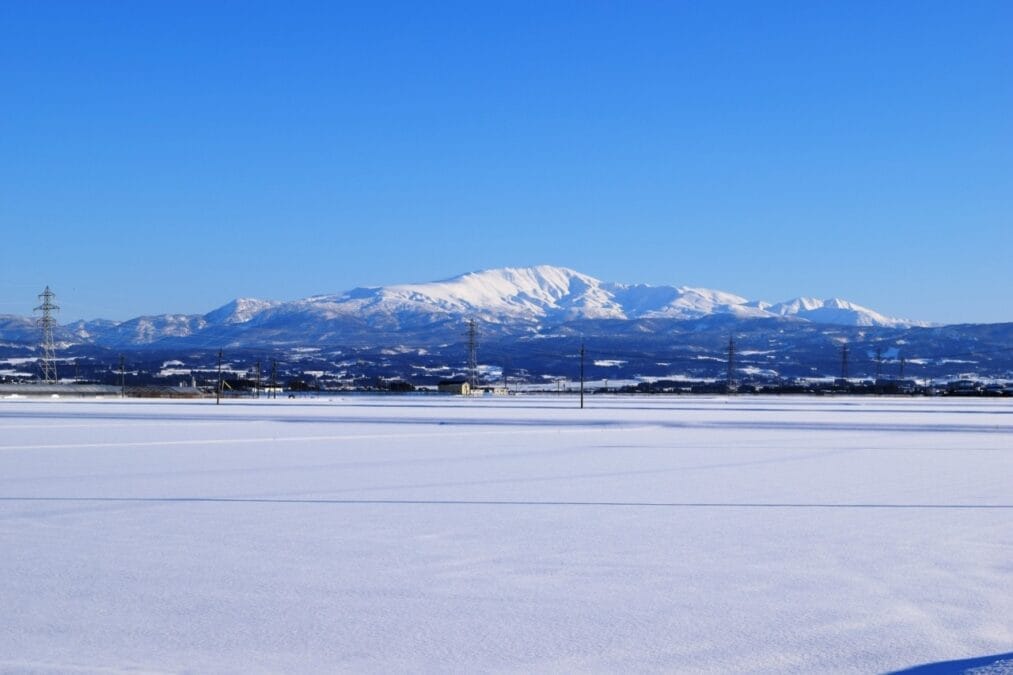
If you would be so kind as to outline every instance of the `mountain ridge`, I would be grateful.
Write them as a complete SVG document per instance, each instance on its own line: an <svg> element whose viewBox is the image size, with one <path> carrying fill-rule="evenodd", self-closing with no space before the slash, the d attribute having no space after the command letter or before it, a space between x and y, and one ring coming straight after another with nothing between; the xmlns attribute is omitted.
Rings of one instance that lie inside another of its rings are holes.
<svg viewBox="0 0 1013 675"><path fill-rule="evenodd" d="M356 288L341 294L315 296L292 302L325 305L351 304L357 311L365 309L404 310L424 306L431 311L461 314L474 313L486 319L536 317L553 319L598 318L634 319L645 318L696 318L715 313L728 313L743 317L796 316L800 318L823 314L822 322L844 325L927 326L927 322L889 317L856 303L838 298L822 299L802 296L778 303L753 301L729 292L697 287L606 282L565 267L540 265L526 268L498 268L471 272L434 282Z"/></svg>
<svg viewBox="0 0 1013 675"><path fill-rule="evenodd" d="M888 317L859 304L837 298L821 299L803 296L777 303L758 301L728 292L706 288L607 282L565 267L542 265L516 268L511 267L474 271L437 281L354 288L342 293L318 295L291 301L238 298L204 314L172 314L146 315L119 322L105 320L79 321L62 327L60 340L109 346L143 346L166 342L200 344L262 342L266 344L295 344L300 340L316 343L339 340L344 336L367 337L372 332L436 335L448 325L472 318L497 331L528 333L573 321L605 319L627 321L654 319L691 320L720 315L738 319L773 318L831 325L903 328L930 325L924 322ZM0 317L0 339L31 331L35 323L24 317Z"/></svg>

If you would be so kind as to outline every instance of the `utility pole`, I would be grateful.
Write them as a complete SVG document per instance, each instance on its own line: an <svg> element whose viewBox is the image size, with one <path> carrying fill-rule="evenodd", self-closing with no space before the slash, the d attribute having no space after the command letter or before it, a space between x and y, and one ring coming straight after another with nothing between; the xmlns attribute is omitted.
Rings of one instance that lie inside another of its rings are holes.
<svg viewBox="0 0 1013 675"><path fill-rule="evenodd" d="M256 379L255 398L260 399L261 381L261 363L259 359L256 363Z"/></svg>
<svg viewBox="0 0 1013 675"><path fill-rule="evenodd" d="M902 381L904 377L905 361L905 357L901 356L899 360L899 374L898 379Z"/></svg>
<svg viewBox="0 0 1013 675"><path fill-rule="evenodd" d="M876 377L877 383L882 377L882 349L879 345L876 348Z"/></svg>
<svg viewBox="0 0 1013 675"><path fill-rule="evenodd" d="M477 331L475 319L470 319L468 323L468 330L467 334L468 342L468 360L467 369L469 386L473 390L477 385L477 373L478 369L477 358Z"/></svg>
<svg viewBox="0 0 1013 675"><path fill-rule="evenodd" d="M276 375L277 373L277 360L274 358L272 358L271 372L271 376L272 398L276 399L277 395Z"/></svg>
<svg viewBox="0 0 1013 675"><path fill-rule="evenodd" d="M124 355L120 354L119 359L120 386L121 392L121 398L125 398L125 360Z"/></svg>
<svg viewBox="0 0 1013 675"><path fill-rule="evenodd" d="M735 367L735 349L734 336L730 334L728 345L727 372L726 389L728 393L733 393L735 389L734 373Z"/></svg>
<svg viewBox="0 0 1013 675"><path fill-rule="evenodd" d="M54 330L56 323L54 313L59 310L59 306L54 303L55 295L47 285L43 292L37 296L42 303L33 311L42 311L42 316L37 320L37 324L41 331L42 337L40 346L42 353L40 364L43 382L49 384L55 384L58 380L55 352Z"/></svg>
<svg viewBox="0 0 1013 675"><path fill-rule="evenodd" d="M222 390L222 359L223 353L221 348L218 353L217 370L217 378L218 380L216 390L216 405L220 405L220 402Z"/></svg>
<svg viewBox="0 0 1013 675"><path fill-rule="evenodd" d="M841 352L841 379L846 381L848 377L848 354L849 350L847 344L843 342Z"/></svg>
<svg viewBox="0 0 1013 675"><path fill-rule="evenodd" d="M580 350L580 408L584 409L584 396L585 374L585 347L582 339Z"/></svg>

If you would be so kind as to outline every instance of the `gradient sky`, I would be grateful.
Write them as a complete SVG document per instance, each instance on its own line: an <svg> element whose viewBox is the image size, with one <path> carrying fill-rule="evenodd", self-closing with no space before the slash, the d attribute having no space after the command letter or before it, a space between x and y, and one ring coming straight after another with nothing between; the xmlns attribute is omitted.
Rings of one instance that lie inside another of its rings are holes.
<svg viewBox="0 0 1013 675"><path fill-rule="evenodd" d="M64 320L171 312L204 313L236 297L291 299L367 285L434 280L477 269L547 263L567 266L609 281L705 286L774 302L802 295L843 297L888 314L938 322L1013 322L1013 3L1007 2L414 2L46 2L10 0L0 3L0 313L28 314L47 283L57 292Z"/></svg>

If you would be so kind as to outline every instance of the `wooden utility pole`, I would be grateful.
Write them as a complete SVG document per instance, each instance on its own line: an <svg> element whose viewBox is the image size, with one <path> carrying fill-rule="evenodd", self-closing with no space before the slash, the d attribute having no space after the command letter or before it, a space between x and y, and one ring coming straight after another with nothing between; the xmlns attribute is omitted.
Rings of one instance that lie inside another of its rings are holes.
<svg viewBox="0 0 1013 675"><path fill-rule="evenodd" d="M735 349L734 336L730 334L728 345L727 368L726 389L728 393L733 393L735 389L734 375L735 369Z"/></svg>
<svg viewBox="0 0 1013 675"><path fill-rule="evenodd" d="M218 353L217 372L217 376L218 380L216 390L216 405L220 404L222 389L222 359L223 353L221 348Z"/></svg>
<svg viewBox="0 0 1013 675"><path fill-rule="evenodd" d="M584 343L582 340L580 350L580 408L584 409L584 395L585 373L585 348Z"/></svg>

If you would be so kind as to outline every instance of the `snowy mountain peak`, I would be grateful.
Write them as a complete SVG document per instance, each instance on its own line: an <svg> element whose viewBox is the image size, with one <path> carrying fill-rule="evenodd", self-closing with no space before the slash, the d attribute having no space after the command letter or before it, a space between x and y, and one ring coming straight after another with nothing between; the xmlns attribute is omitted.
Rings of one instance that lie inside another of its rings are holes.
<svg viewBox="0 0 1013 675"><path fill-rule="evenodd" d="M478 318L491 323L521 322L542 323L582 319L699 318L716 314L726 314L741 318L791 317L815 322L850 325L907 326L917 323L888 317L854 303L836 298L824 300L804 296L778 304L755 301L728 292L689 286L658 286L604 282L569 268L545 265L523 268L502 268L477 271L434 282L354 289L340 296L322 296L310 300L333 316L348 312L405 318L410 315L426 315L430 321L436 315L457 315Z"/></svg>
<svg viewBox="0 0 1013 675"><path fill-rule="evenodd" d="M887 317L873 310L840 298L820 299L808 297L800 297L793 300L769 306L766 311L781 316L791 316L818 323L826 323L843 325L895 327L925 325L925 323Z"/></svg>
<svg viewBox="0 0 1013 675"><path fill-rule="evenodd" d="M259 314L282 303L249 298L238 298L207 314L203 317L210 323L217 324L240 324L249 321Z"/></svg>
<svg viewBox="0 0 1013 675"><path fill-rule="evenodd" d="M848 325L906 326L916 322L893 319L845 300L803 297L777 304L749 300L736 294L700 287L610 283L566 267L540 265L520 268L509 267L474 271L439 281L356 288L339 295L316 296L292 303L273 303L245 299L235 301L204 317L210 322L243 323L258 315L269 314L276 321L299 315L304 320L346 320L373 322L386 328L419 326L454 318L475 318L491 324L543 325L581 319L637 319L656 318L695 319L717 314L746 318L790 317L815 322Z"/></svg>
<svg viewBox="0 0 1013 675"><path fill-rule="evenodd" d="M567 296L600 286L601 282L591 277L566 268L542 265L528 268L502 268L471 272L438 282L389 286L384 289L392 293L413 293L430 297L461 302L477 306L507 302L512 299L525 298L536 302L551 304Z"/></svg>
<svg viewBox="0 0 1013 675"><path fill-rule="evenodd" d="M329 296L318 301L335 305L348 304L360 311L367 310L386 313L418 311L470 315L492 322L554 318L626 318L621 308L597 279L566 268L544 265L528 268L503 268L471 272L441 281L413 284L402 284L373 288L357 288L339 297Z"/></svg>

